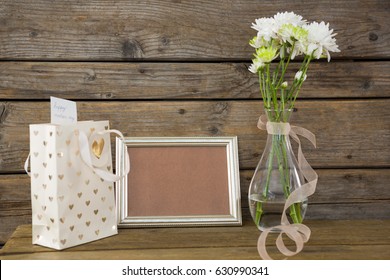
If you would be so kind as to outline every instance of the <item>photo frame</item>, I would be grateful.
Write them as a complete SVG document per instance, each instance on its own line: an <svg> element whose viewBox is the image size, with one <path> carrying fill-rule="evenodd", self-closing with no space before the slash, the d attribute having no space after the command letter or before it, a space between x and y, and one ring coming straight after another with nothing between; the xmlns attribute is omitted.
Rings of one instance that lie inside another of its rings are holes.
<svg viewBox="0 0 390 280"><path fill-rule="evenodd" d="M238 226L242 224L237 137L128 137L123 141L117 137L116 144L117 169L122 174L124 170L124 157L126 148L130 155L131 169L129 174L116 183L116 199L118 222L118 227L158 227L191 226Z"/></svg>

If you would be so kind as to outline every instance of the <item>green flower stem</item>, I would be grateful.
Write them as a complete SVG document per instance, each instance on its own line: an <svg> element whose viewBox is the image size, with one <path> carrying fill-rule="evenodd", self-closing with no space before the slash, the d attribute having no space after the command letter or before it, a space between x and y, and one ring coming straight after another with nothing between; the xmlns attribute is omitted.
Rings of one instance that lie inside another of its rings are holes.
<svg viewBox="0 0 390 280"><path fill-rule="evenodd" d="M268 108L271 108L271 96L269 92L269 88L267 86L266 77L265 79L266 75L267 74L263 73L263 77L264 87L266 89L265 92L267 96L267 100Z"/></svg>
<svg viewBox="0 0 390 280"><path fill-rule="evenodd" d="M299 70L299 71L303 72L299 80L295 79L294 80L293 84L289 90L288 97L290 104L290 108L293 108L293 104L294 104L299 92L302 85L304 81L304 78L307 72L308 68L309 65L311 61L311 57L309 56L305 56L304 61L303 61Z"/></svg>
<svg viewBox="0 0 390 280"><path fill-rule="evenodd" d="M272 140L272 145L270 153L268 160L268 163L266 183L265 187L263 191L263 195L265 199L266 198L268 194L270 181L271 177L271 172L273 163L274 151L273 142Z"/></svg>
<svg viewBox="0 0 390 280"><path fill-rule="evenodd" d="M264 95L263 99L264 105L267 108L271 108L270 95L268 91L268 86L267 88L266 80L265 76L266 76L263 69L259 72L261 77L262 91L263 96Z"/></svg>
<svg viewBox="0 0 390 280"><path fill-rule="evenodd" d="M280 69L285 69L284 63L285 61L285 55L284 57L280 59L277 69L275 72L276 73L275 78L273 81L274 84L277 79L279 75Z"/></svg>
<svg viewBox="0 0 390 280"><path fill-rule="evenodd" d="M288 59L285 66L283 66L282 74L281 75L279 80L277 84L277 87L279 87L282 82L283 84L284 77L290 61L291 59L292 54L295 47L295 42L293 42L290 53L289 54Z"/></svg>
<svg viewBox="0 0 390 280"><path fill-rule="evenodd" d="M297 87L302 80L303 83L303 79L304 75L303 76L302 74L301 79L297 80L298 79L294 79L292 85L288 91L288 95L287 93L288 98L286 98L290 101L291 101L293 97L295 92L296 92ZM297 71L303 71L305 64L306 66L307 56L305 56L303 61L301 65L299 70Z"/></svg>
<svg viewBox="0 0 390 280"><path fill-rule="evenodd" d="M258 227L259 226L261 218L263 213L262 204L261 202L257 202L256 205L255 223Z"/></svg>
<svg viewBox="0 0 390 280"><path fill-rule="evenodd" d="M289 193L289 182L288 177L285 176L285 171L288 167L284 165L284 163L283 148L282 138L278 138L282 136L274 135L274 139L273 143L275 143L273 147L276 151L276 157L278 165L278 169L280 174L280 178L282 183L284 193L286 198L288 197Z"/></svg>
<svg viewBox="0 0 390 280"><path fill-rule="evenodd" d="M263 87L262 79L261 75L262 77L262 73L260 71L258 74L259 82L260 87L259 85L259 87L261 95L263 100L267 99L266 98Z"/></svg>
<svg viewBox="0 0 390 280"><path fill-rule="evenodd" d="M287 154L286 147L287 149L287 143L285 135L282 139L283 143L282 144L282 150L285 169L285 173L284 175L286 179L286 185L287 183L285 190L286 200L290 194L289 175L288 163ZM294 223L301 223L303 219L302 220L301 210L300 212L301 207L300 203L294 203L294 204L290 206L290 216L292 219Z"/></svg>
<svg viewBox="0 0 390 280"><path fill-rule="evenodd" d="M271 149L268 160L267 173L266 182L265 187L263 191L263 198L267 198L270 184L271 180L271 176L272 166L275 158L277 162L282 186L286 200L290 194L290 183L288 163L287 150L287 145L286 136L282 135L272 135ZM289 214L294 224L295 223L302 223L302 217L300 207L301 207L300 203L296 203L290 206L290 212ZM263 208L262 202L256 202L255 224L259 226L263 213Z"/></svg>
<svg viewBox="0 0 390 280"><path fill-rule="evenodd" d="M304 69L303 67L301 78L299 80L298 87L296 91L295 95L290 105L290 108L293 108L297 97L304 80L304 78L308 69L308 68L311 58L309 57L306 64L305 65Z"/></svg>
<svg viewBox="0 0 390 280"><path fill-rule="evenodd" d="M281 180L283 186L283 190L286 200L290 194L290 187L289 172L288 166L287 153L286 149L287 147L285 137L287 136L276 136L275 134L274 138L276 144L272 147L276 149L276 155L278 163L278 169L280 174ZM289 214L294 224L295 223L301 223L302 219L300 211L300 203L296 203L291 205Z"/></svg>
<svg viewBox="0 0 390 280"><path fill-rule="evenodd" d="M270 64L267 64L266 67L266 79L267 89L271 92L268 92L268 95L272 100L273 105L276 110L278 110L278 102L276 94L276 91L271 81L270 68Z"/></svg>
<svg viewBox="0 0 390 280"><path fill-rule="evenodd" d="M267 175L266 179L266 183L263 192L263 198L267 198L271 179L271 174L273 162L274 154L274 149L273 145L274 141L272 139L272 145L268 160ZM263 212L262 208L262 204L261 202L257 202L256 205L256 212L255 223L257 226L261 223L260 222Z"/></svg>

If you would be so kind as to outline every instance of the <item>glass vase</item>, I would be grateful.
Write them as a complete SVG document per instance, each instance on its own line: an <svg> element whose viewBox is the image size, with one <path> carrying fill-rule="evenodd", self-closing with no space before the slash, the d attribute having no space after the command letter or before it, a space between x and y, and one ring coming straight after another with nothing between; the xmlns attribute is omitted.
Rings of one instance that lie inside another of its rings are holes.
<svg viewBox="0 0 390 280"><path fill-rule="evenodd" d="M258 229L262 231L268 228L279 225L286 200L290 194L297 188L301 187L305 182L304 178L292 149L289 136L280 131L272 134L268 134L265 148L251 181L248 194L250 211L252 217ZM302 223L307 207L307 199L290 206L286 213L290 223ZM285 110L281 111L269 110L265 110L268 122L279 123L288 123L293 110Z"/></svg>

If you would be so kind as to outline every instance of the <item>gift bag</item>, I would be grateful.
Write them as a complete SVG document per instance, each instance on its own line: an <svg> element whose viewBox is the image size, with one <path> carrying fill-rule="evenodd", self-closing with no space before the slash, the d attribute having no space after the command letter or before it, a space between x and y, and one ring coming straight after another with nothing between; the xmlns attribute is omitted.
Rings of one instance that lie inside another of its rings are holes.
<svg viewBox="0 0 390 280"><path fill-rule="evenodd" d="M111 153L110 133L114 133L123 138L122 134L118 131L109 129L109 121L85 121L67 125L47 124L36 124L30 125L31 196L32 204L32 243L60 250L117 234L117 223L113 182L118 180L122 177L114 174L113 169ZM129 160L127 156L126 161L126 175L129 170Z"/></svg>

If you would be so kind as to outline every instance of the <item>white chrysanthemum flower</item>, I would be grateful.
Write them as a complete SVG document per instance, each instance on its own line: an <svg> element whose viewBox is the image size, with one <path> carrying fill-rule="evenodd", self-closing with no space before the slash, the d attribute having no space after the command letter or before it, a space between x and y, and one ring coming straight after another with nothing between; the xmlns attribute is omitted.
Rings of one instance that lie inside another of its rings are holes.
<svg viewBox="0 0 390 280"><path fill-rule="evenodd" d="M302 77L303 72L302 71L298 71L295 75L295 79L294 77L295 80L300 80ZM307 77L306 73L303 78L303 81L305 81Z"/></svg>
<svg viewBox="0 0 390 280"><path fill-rule="evenodd" d="M248 70L251 72L256 74L257 73L266 65L260 60L258 59L253 59L252 61L253 63L249 66Z"/></svg>
<svg viewBox="0 0 390 280"><path fill-rule="evenodd" d="M278 13L273 17L275 21L274 24L275 28L276 28L275 32L279 32L278 31L282 26L286 24L290 24L293 26L303 26L306 22L306 20L303 20L303 17L294 13L295 12L285 12L283 13Z"/></svg>
<svg viewBox="0 0 390 280"><path fill-rule="evenodd" d="M288 82L286 81L281 84L281 88L286 89L288 86Z"/></svg>
<svg viewBox="0 0 390 280"><path fill-rule="evenodd" d="M305 42L308 40L308 31L305 29L299 26L295 26L291 24L283 24L280 29L278 33L283 42L288 42L291 44L296 41Z"/></svg>
<svg viewBox="0 0 390 280"><path fill-rule="evenodd" d="M294 31L294 26L290 24L283 24L279 29L278 34L282 41L284 42L288 42L292 44L293 33Z"/></svg>
<svg viewBox="0 0 390 280"><path fill-rule="evenodd" d="M325 24L324 22L319 23L313 22L309 24L302 27L308 31L308 42L307 46L305 50L305 54L310 55L317 59L321 57L327 57L329 63L330 59L330 55L329 52L340 52L336 43L336 39L332 37L338 34L333 33L333 29L329 31L329 23Z"/></svg>
<svg viewBox="0 0 390 280"><path fill-rule="evenodd" d="M255 20L255 23L252 23L252 28L258 31L257 36L259 38L261 38L265 40L266 41L270 41L271 39L276 37L276 35L274 31L274 27L275 21L273 18L260 18Z"/></svg>
<svg viewBox="0 0 390 280"><path fill-rule="evenodd" d="M308 40L308 31L305 29L299 26L295 26L291 24L284 24L279 30L278 34L281 39L284 43L288 42L291 46L294 45L294 49L290 48L287 49L288 53L291 53L291 59L294 59L296 55L297 56L302 54L306 48Z"/></svg>

